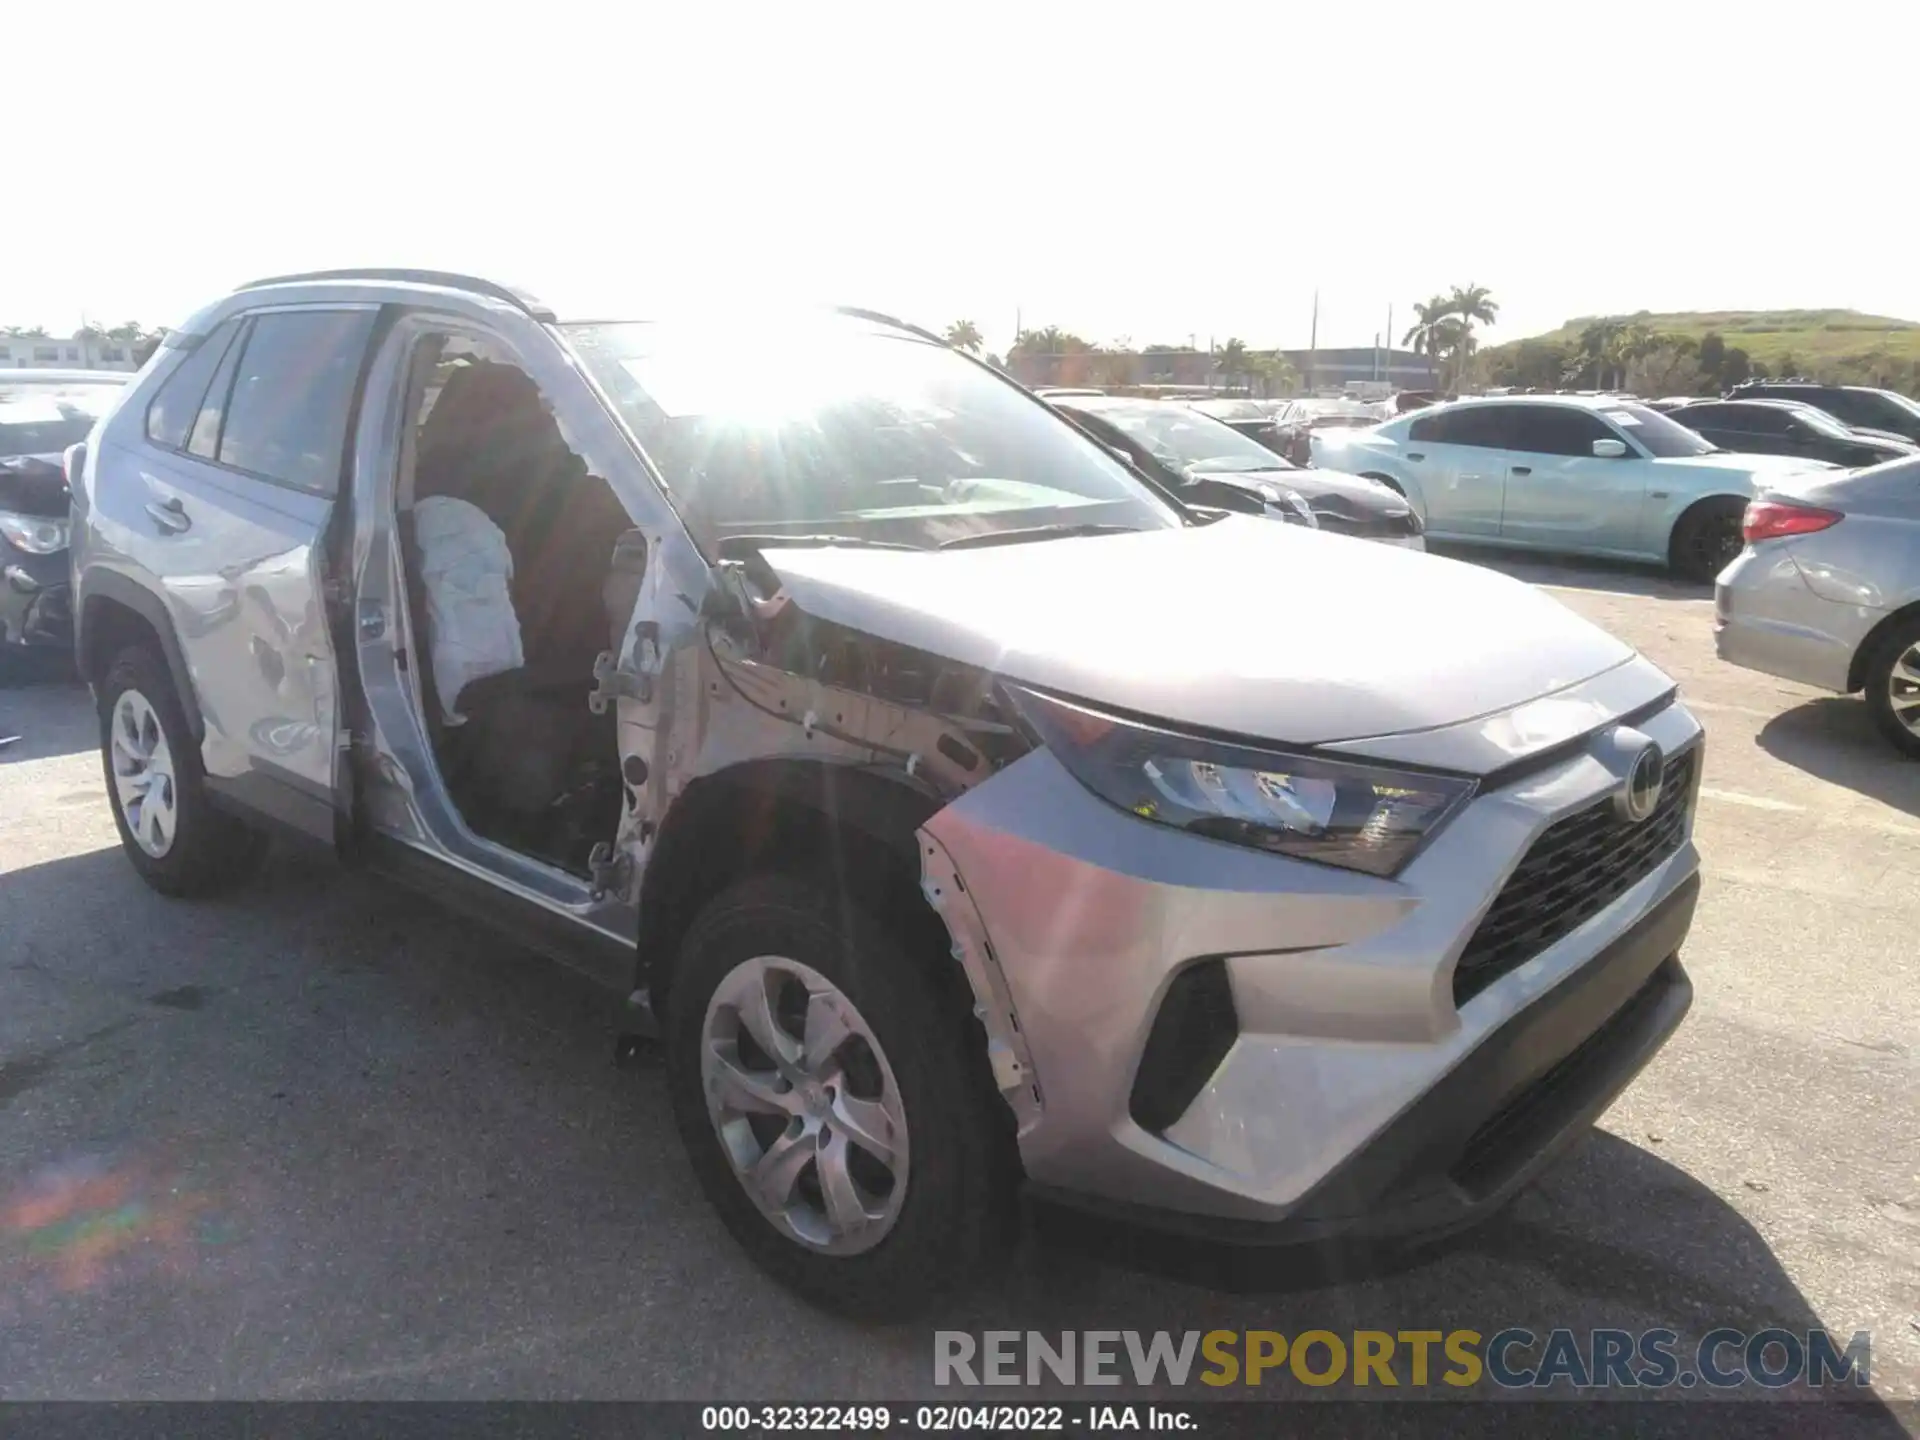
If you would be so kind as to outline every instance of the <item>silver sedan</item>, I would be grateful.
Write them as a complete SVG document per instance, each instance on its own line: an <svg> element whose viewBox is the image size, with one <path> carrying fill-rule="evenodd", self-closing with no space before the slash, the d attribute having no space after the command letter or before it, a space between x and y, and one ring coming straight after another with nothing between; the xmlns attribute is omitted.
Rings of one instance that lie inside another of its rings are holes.
<svg viewBox="0 0 1920 1440"><path fill-rule="evenodd" d="M1920 458L1906 458L1858 471L1814 473L1794 478L1790 488L1768 488L1747 508L1743 530L1747 548L1717 577L1715 645L1722 660L1843 694L1863 692L1878 730L1901 752L1920 759Z"/></svg>

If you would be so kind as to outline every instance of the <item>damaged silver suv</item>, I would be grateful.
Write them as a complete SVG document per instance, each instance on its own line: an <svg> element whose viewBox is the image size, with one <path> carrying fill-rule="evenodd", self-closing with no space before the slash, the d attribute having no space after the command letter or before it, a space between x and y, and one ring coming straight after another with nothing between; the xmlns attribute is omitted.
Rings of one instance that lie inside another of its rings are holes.
<svg viewBox="0 0 1920 1440"><path fill-rule="evenodd" d="M1679 1024L1692 992L1677 957L1699 888L1691 831L1703 732L1660 671L1541 592L1488 570L1266 520L1185 509L1016 384L916 328L868 311L758 318L750 357L711 319L570 323L518 291L440 272L342 270L248 284L181 326L71 462L77 658L97 697L106 780L128 859L158 891L190 896L240 880L271 827L427 888L619 988L663 1041L672 1105L692 1166L735 1237L769 1272L818 1302L861 1314L899 1312L979 1273L1013 1233L1019 1195L1244 1245L1422 1240L1487 1216L1587 1127Z"/></svg>

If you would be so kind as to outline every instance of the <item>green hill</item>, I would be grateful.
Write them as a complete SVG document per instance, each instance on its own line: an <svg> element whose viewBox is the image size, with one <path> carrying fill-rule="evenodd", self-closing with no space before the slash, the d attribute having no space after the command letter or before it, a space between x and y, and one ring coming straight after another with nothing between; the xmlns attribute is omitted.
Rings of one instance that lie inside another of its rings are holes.
<svg viewBox="0 0 1920 1440"><path fill-rule="evenodd" d="M1586 326L1603 317L1641 323L1657 331L1690 336L1696 340L1717 331L1729 346L1739 345L1754 359L1770 365L1787 354L1805 363L1828 359L1879 356L1909 360L1920 359L1920 322L1864 314L1849 310L1789 310L1785 311L1642 313L1613 317L1586 316L1573 319L1549 334L1529 338L1572 344Z"/></svg>
<svg viewBox="0 0 1920 1440"><path fill-rule="evenodd" d="M1495 374L1540 369L1539 361L1549 354L1575 352L1582 331L1602 319L1643 325L1656 332L1700 340L1710 333L1718 334L1727 348L1743 351L1757 373L1806 375L1833 383L1880 384L1911 391L1920 387L1920 322L1870 315L1848 309L1653 313L1577 317L1550 332L1490 347L1479 358Z"/></svg>

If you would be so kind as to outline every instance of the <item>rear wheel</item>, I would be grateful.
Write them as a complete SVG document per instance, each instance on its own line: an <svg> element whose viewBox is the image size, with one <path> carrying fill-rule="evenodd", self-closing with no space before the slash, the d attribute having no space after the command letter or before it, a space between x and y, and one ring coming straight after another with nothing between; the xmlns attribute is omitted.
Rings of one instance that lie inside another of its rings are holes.
<svg viewBox="0 0 1920 1440"><path fill-rule="evenodd" d="M1914 616L1892 626L1875 643L1865 665L1865 698L1876 727L1894 747L1909 758L1920 758L1920 616Z"/></svg>
<svg viewBox="0 0 1920 1440"><path fill-rule="evenodd" d="M103 766L111 807L125 852L143 879L159 893L179 897L209 894L234 885L251 873L263 847L260 837L239 821L213 808L206 795L199 753L166 670L150 650L136 646L118 654L98 690Z"/></svg>
<svg viewBox="0 0 1920 1440"><path fill-rule="evenodd" d="M834 1311L871 1318L897 1318L972 1279L1000 1253L1012 1232L1015 1162L1001 1103L986 1080L967 1014L947 1003L921 957L909 952L867 915L821 888L786 876L766 875L742 881L712 900L688 932L670 991L668 1026L668 1087L678 1128L704 1190L737 1241L763 1269L810 1300Z"/></svg>
<svg viewBox="0 0 1920 1440"><path fill-rule="evenodd" d="M1686 512L1675 525L1670 543L1669 567L1678 578L1709 584L1743 550L1742 522L1746 506L1744 502L1730 497L1716 497L1698 503Z"/></svg>

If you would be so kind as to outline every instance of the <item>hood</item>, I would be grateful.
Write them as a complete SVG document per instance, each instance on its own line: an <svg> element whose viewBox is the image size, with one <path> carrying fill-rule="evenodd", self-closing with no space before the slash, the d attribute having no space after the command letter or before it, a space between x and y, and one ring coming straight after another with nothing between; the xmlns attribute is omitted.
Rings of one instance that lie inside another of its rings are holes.
<svg viewBox="0 0 1920 1440"><path fill-rule="evenodd" d="M1849 439L1862 447L1876 451L1888 459L1920 453L1920 447L1913 442L1888 432L1865 430L1854 430Z"/></svg>
<svg viewBox="0 0 1920 1440"><path fill-rule="evenodd" d="M19 456L0 458L0 510L42 517L63 517L69 513L70 498L60 457Z"/></svg>
<svg viewBox="0 0 1920 1440"><path fill-rule="evenodd" d="M1449 725L1512 708L1620 665L1635 652L1536 588L1481 567L1271 521L1233 516L1206 527L1072 538L950 552L772 547L763 553L800 609L819 618L1094 704L1190 728L1296 744L1318 744Z"/></svg>
<svg viewBox="0 0 1920 1440"><path fill-rule="evenodd" d="M1390 487L1375 481L1314 467L1236 472L1199 472L1208 480L1236 486L1257 494L1262 485L1296 492L1310 502L1324 499L1345 500L1350 512L1385 517L1400 517L1410 513L1411 507L1404 497Z"/></svg>

